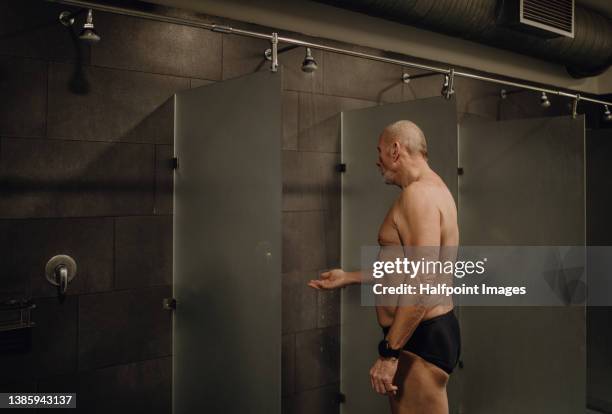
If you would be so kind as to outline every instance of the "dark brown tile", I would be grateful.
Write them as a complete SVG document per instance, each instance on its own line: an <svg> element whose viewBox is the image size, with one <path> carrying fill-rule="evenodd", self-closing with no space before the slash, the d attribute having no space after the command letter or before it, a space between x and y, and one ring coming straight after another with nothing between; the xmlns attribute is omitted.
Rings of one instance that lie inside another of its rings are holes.
<svg viewBox="0 0 612 414"><path fill-rule="evenodd" d="M37 139L2 139L0 154L0 179L4 184L5 194L0 200L0 217L54 217L145 215L152 213L154 197L154 145L120 144Z"/></svg>
<svg viewBox="0 0 612 414"><path fill-rule="evenodd" d="M189 88L189 79L163 75L90 67L84 67L78 74L71 66L63 64L51 64L49 76L49 108L47 133L48 137L54 138L161 143L171 143L170 139L173 135L173 112L168 100L176 91Z"/></svg>
<svg viewBox="0 0 612 414"><path fill-rule="evenodd" d="M37 381L37 386L38 392L54 392L77 393L77 397L78 399L79 383L79 374L76 372L66 375L60 375L42 378Z"/></svg>
<svg viewBox="0 0 612 414"><path fill-rule="evenodd" d="M295 271L316 270L325 269L326 263L323 212L317 211L310 211L308 212L284 212L282 215L282 241L283 245L282 268L284 273Z"/></svg>
<svg viewBox="0 0 612 414"><path fill-rule="evenodd" d="M341 221L340 198L339 194L332 197L327 197L330 202L330 208L324 212L324 224L325 234L326 252L327 268L335 268L340 266L341 244Z"/></svg>
<svg viewBox="0 0 612 414"><path fill-rule="evenodd" d="M195 88L203 86L206 86L215 83L214 81L199 79L192 78L191 80L190 78L190 88Z"/></svg>
<svg viewBox="0 0 612 414"><path fill-rule="evenodd" d="M317 277L315 272L290 272L282 275L282 332L287 333L301 331L317 327L317 291L307 286L308 281Z"/></svg>
<svg viewBox="0 0 612 414"><path fill-rule="evenodd" d="M124 217L115 219L115 289L123 289L161 285L168 285L172 283L172 216L158 216L156 217Z"/></svg>
<svg viewBox="0 0 612 414"><path fill-rule="evenodd" d="M283 186L282 211L316 210L321 209L321 187L314 168L316 164L315 160L321 153L307 153L295 151L282 151L282 176Z"/></svg>
<svg viewBox="0 0 612 414"><path fill-rule="evenodd" d="M324 94L356 98L379 102L400 102L402 98L402 92L403 84L401 80L402 68L396 65L334 53L325 52L324 57Z"/></svg>
<svg viewBox="0 0 612 414"><path fill-rule="evenodd" d="M318 309L317 316L317 327L322 328L339 325L340 323L340 314L341 294L340 290L335 290L331 291L318 291L317 304Z"/></svg>
<svg viewBox="0 0 612 414"><path fill-rule="evenodd" d="M4 382L0 383L0 392L37 392L37 385L35 381L30 381L26 380L24 381L14 381Z"/></svg>
<svg viewBox="0 0 612 414"><path fill-rule="evenodd" d="M282 127L283 139L282 150L297 150L298 146L298 93L293 91L283 91L282 96Z"/></svg>
<svg viewBox="0 0 612 414"><path fill-rule="evenodd" d="M281 404L281 413L284 414L292 414L294 411L294 406L295 404L294 397L295 396L291 395L290 396L286 396L282 397Z"/></svg>
<svg viewBox="0 0 612 414"><path fill-rule="evenodd" d="M3 103L0 107L0 135L19 136L44 136L46 119L47 99L47 63L36 60L4 56L0 56L0 93L3 98Z"/></svg>
<svg viewBox="0 0 612 414"><path fill-rule="evenodd" d="M67 374L76 371L77 355L77 314L78 298L74 296L68 296L62 304L55 298L35 299L36 309L32 310L31 319L36 325L31 330L31 347L23 353L5 353L0 355L0 364L3 368L0 372L0 383L9 381L22 380L29 380L52 375Z"/></svg>
<svg viewBox="0 0 612 414"><path fill-rule="evenodd" d="M407 83L403 83L403 101L406 101L431 97L440 96L444 80L443 75L434 75L436 76L422 77L411 80ZM410 75L427 74L428 72L426 71L408 68L404 68L402 72Z"/></svg>
<svg viewBox="0 0 612 414"><path fill-rule="evenodd" d="M298 142L298 149L308 151L331 152L340 152L340 112L344 110L358 109L366 107L375 106L375 102L356 99L305 93L299 92L299 119Z"/></svg>
<svg viewBox="0 0 612 414"><path fill-rule="evenodd" d="M293 394L295 389L295 334L288 334L282 336L282 364L281 362L282 370L281 376L282 382L282 395L287 396Z"/></svg>
<svg viewBox="0 0 612 414"><path fill-rule="evenodd" d="M499 85L481 81L464 78L457 78L455 81L455 95L457 111L461 113L468 113L478 115L492 120L496 120L498 116L498 105L500 101L500 89Z"/></svg>
<svg viewBox="0 0 612 414"><path fill-rule="evenodd" d="M171 314L162 308L162 299L170 296L171 288L166 286L96 294L84 295L79 298L79 370L83 371L127 362L161 357L170 355L172 351Z"/></svg>
<svg viewBox="0 0 612 414"><path fill-rule="evenodd" d="M332 199L340 195L340 176L336 168L340 160L339 155L332 153L304 152L291 151L283 151L282 155L283 181L283 211L323 210L332 207Z"/></svg>
<svg viewBox="0 0 612 414"><path fill-rule="evenodd" d="M223 69L222 80L231 79L249 74L259 70L269 70L270 62L265 59L264 54L265 50L270 47L270 42L267 40L229 34L223 34L223 54L222 65Z"/></svg>
<svg viewBox="0 0 612 414"><path fill-rule="evenodd" d="M172 161L173 157L173 146L169 145L156 145L155 164L155 199L154 214L165 215L173 213L173 165Z"/></svg>
<svg viewBox="0 0 612 414"><path fill-rule="evenodd" d="M202 29L187 26L154 21L132 17L98 12L95 16L96 29L103 35L103 41L93 47L91 53L91 60L93 65L155 73L215 80L221 79L221 34Z"/></svg>
<svg viewBox="0 0 612 414"><path fill-rule="evenodd" d="M124 135L121 141L136 142L151 142L167 144L172 144L174 141L174 114L175 104L173 95L143 119L137 125Z"/></svg>
<svg viewBox="0 0 612 414"><path fill-rule="evenodd" d="M40 0L5 0L0 3L0 54L15 56L29 57L57 61L89 62L89 47L82 42L78 41L78 32L80 28L77 23L71 28L66 28L58 22L59 14L63 11L75 11L77 8L54 4ZM82 23L82 15L76 18Z"/></svg>
<svg viewBox="0 0 612 414"><path fill-rule="evenodd" d="M338 382L340 375L340 358L339 327L330 327L332 328L319 329L301 332L296 334L296 391L298 392Z"/></svg>
<svg viewBox="0 0 612 414"><path fill-rule="evenodd" d="M340 412L339 391L340 393L339 382L322 387L301 392L295 395L293 403L293 414L308 414L312 413L323 414L337 414Z"/></svg>
<svg viewBox="0 0 612 414"><path fill-rule="evenodd" d="M172 362L171 357L166 357L105 368L81 374L79 380L78 405L82 412L93 413L134 413L167 414L171 412L172 372Z"/></svg>
<svg viewBox="0 0 612 414"><path fill-rule="evenodd" d="M49 283L45 277L45 267L48 260L55 255L64 254L71 256L77 263L77 275L68 285L67 294L72 295L83 293L103 291L112 289L113 271L113 220L105 218L93 219L46 219L0 220L0 228L3 235L1 248L5 253L0 259L0 267L11 270L10 277L25 281L31 286L33 297L57 297L57 288ZM5 290L4 285L1 290Z"/></svg>

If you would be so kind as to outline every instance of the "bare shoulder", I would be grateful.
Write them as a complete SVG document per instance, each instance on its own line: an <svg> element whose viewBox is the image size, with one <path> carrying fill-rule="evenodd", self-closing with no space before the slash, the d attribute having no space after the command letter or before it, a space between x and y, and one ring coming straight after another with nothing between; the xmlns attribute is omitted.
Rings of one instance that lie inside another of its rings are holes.
<svg viewBox="0 0 612 414"><path fill-rule="evenodd" d="M402 190L398 202L400 208L409 210L423 208L430 208L436 204L435 200L438 190L434 184L429 182L425 182L415 181Z"/></svg>

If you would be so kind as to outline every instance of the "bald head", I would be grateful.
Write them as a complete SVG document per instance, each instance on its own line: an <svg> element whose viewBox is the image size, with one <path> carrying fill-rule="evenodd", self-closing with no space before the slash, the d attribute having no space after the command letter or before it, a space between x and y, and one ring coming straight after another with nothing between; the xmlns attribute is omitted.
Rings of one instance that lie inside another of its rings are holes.
<svg viewBox="0 0 612 414"><path fill-rule="evenodd" d="M381 138L388 146L394 142L398 142L411 154L420 153L427 160L427 145L425 137L421 129L413 122L406 120L400 120L388 125L381 134Z"/></svg>

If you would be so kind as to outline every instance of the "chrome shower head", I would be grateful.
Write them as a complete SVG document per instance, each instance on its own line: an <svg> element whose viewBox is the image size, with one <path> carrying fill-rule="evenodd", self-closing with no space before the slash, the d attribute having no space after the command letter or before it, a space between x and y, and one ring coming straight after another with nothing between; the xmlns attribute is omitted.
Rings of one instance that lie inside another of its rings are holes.
<svg viewBox="0 0 612 414"><path fill-rule="evenodd" d="M100 41L101 39L100 35L96 31L94 27L93 20L93 10L89 8L86 20L80 35L79 34L79 39L89 44L94 44Z"/></svg>
<svg viewBox="0 0 612 414"><path fill-rule="evenodd" d="M608 106L609 105L604 105L604 114L603 119L605 122L609 122L612 121L612 114Z"/></svg>
<svg viewBox="0 0 612 414"><path fill-rule="evenodd" d="M551 103L548 98L545 92L542 92L542 94L540 98L540 105L544 108L549 108L551 105Z"/></svg>
<svg viewBox="0 0 612 414"><path fill-rule="evenodd" d="M306 54L304 60L302 64L302 71L307 73L311 73L317 70L318 66L316 61L313 56L312 53L311 49L307 47L306 50Z"/></svg>

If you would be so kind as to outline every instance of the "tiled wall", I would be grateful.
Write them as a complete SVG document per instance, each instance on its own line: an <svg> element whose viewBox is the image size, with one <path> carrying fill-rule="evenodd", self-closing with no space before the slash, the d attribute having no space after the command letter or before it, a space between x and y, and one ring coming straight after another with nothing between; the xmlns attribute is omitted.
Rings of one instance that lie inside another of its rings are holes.
<svg viewBox="0 0 612 414"><path fill-rule="evenodd" d="M261 58L268 42L193 28L95 12L95 24L103 40L92 48L81 45L57 20L60 11L68 8L34 0L11 0L0 3L0 182L3 190L0 200L0 264L3 277L1 295L33 295L37 304L32 352L21 355L0 356L2 390L78 391L79 405L89 412L126 412L131 408L144 412L169 413L171 401L171 315L160 307L163 298L171 294L172 245L171 194L172 113L165 100L180 90L267 69ZM283 411L289 413L337 413L339 382L339 294L313 291L305 283L321 270L339 265L340 215L339 175L334 168L339 161L338 111L438 95L442 81L438 76L401 84L402 69L393 65L315 51L319 69L311 75L300 72L303 50L296 49L280 56L286 68L283 96L283 259L282 292L283 318L282 375ZM486 118L534 116L541 112L536 97L522 103L514 96L500 105L497 86L457 78L457 105L462 118L467 113ZM78 277L70 285L66 302L58 305L53 288L43 278L45 261L62 252L77 259ZM197 19L216 20L202 15L190 16ZM179 11L154 11L186 15Z"/></svg>

